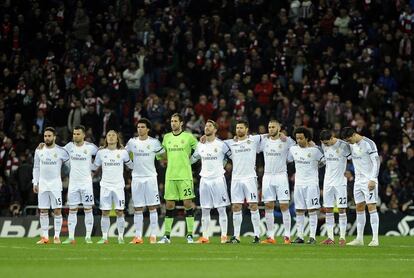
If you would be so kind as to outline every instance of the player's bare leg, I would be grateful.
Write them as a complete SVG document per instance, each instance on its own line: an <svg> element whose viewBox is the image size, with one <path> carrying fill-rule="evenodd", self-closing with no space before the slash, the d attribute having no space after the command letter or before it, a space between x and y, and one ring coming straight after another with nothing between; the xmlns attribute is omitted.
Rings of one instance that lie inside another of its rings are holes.
<svg viewBox="0 0 414 278"><path fill-rule="evenodd" d="M78 210L77 207L72 207L71 209L70 207L68 218L68 232L69 234L68 239L67 239L61 243L63 244L74 244L76 243L75 238L75 231L77 223L77 214Z"/></svg>
<svg viewBox="0 0 414 278"><path fill-rule="evenodd" d="M61 210L60 208L56 208L55 210L54 208L54 244L59 244L61 243L60 239L60 235L62 224L62 215Z"/></svg>
<svg viewBox="0 0 414 278"><path fill-rule="evenodd" d="M41 238L38 242L37 240L37 244L48 244L49 242L49 237L48 233L49 225L49 210L47 209L40 209L40 221L41 229L42 233Z"/></svg>
<svg viewBox="0 0 414 278"><path fill-rule="evenodd" d="M102 210L101 223L102 239L96 243L99 244L107 244L109 243L108 238L108 234L110 226L110 220L109 215L110 211L108 210Z"/></svg>
<svg viewBox="0 0 414 278"><path fill-rule="evenodd" d="M148 206L148 208L150 216L150 230L151 228L150 237L150 243L152 244L156 243L156 237L159 229L158 222L158 214L157 210L158 206Z"/></svg>
<svg viewBox="0 0 414 278"><path fill-rule="evenodd" d="M130 243L131 244L142 244L143 242L142 238L143 224L143 212L144 208L142 207L135 207L134 216L135 234L135 236Z"/></svg>
<svg viewBox="0 0 414 278"><path fill-rule="evenodd" d="M371 247L379 246L378 234L379 224L379 218L375 202L374 204L367 204L369 215L370 213L370 221L372 232L372 241L367 245Z"/></svg>
<svg viewBox="0 0 414 278"><path fill-rule="evenodd" d="M194 219L194 208L193 210L194 204L192 200L193 199L187 199L182 201L185 209L185 213L187 230L187 243L194 243L193 239Z"/></svg>
<svg viewBox="0 0 414 278"><path fill-rule="evenodd" d="M296 216L297 234L297 238L292 242L298 244L303 244L304 242L304 226L305 214L305 210L296 209Z"/></svg>
<svg viewBox="0 0 414 278"><path fill-rule="evenodd" d="M240 243L240 232L242 220L242 204L234 203L233 205L232 203L233 221L234 233L233 235L227 243Z"/></svg>
<svg viewBox="0 0 414 278"><path fill-rule="evenodd" d="M357 232L357 238L350 242L346 244L348 245L355 246L360 246L364 245L363 236L364 234L364 230L366 222L365 208L366 204L365 202L361 202L361 203L356 204L356 208Z"/></svg>
<svg viewBox="0 0 414 278"><path fill-rule="evenodd" d="M261 242L261 243L266 244L275 244L276 242L274 238L274 232L275 234L274 227L274 208L275 204L274 201L270 201L265 203L265 210L266 230L267 228L266 235L266 239Z"/></svg>

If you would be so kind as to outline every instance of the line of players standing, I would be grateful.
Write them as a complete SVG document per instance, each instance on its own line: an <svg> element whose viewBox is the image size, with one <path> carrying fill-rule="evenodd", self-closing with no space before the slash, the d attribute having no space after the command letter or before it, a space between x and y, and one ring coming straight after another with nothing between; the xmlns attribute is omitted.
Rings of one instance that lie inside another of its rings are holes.
<svg viewBox="0 0 414 278"><path fill-rule="evenodd" d="M363 245L363 234L366 220L364 207L368 207L373 237L368 246L378 246L378 216L377 209L379 159L375 142L356 133L353 128L344 128L341 134L342 140L334 137L331 131L325 130L320 133L322 149L313 143L311 133L307 128L301 127L295 130L292 138L284 135L278 122L272 119L268 126L268 135L249 135L247 122L241 121L236 124L236 135L234 139L222 141L216 137L217 124L209 119L205 126L205 133L200 143L193 147L194 153L188 159L189 164L201 159L200 202L202 210L202 234L197 243L209 243L210 212L213 207L218 209L222 243L240 243L240 230L243 217L241 212L244 201L248 202L255 236L252 242L274 244L274 202L279 201L283 219L285 244L304 243L304 232L305 212L308 211L310 230L309 244L316 244L317 212L320 208L318 168L326 164L323 195L328 237L322 244L334 244L334 218L333 209L336 204L339 209L340 245L346 244L345 238L347 222L346 209L348 201L345 173L347 161L351 158L355 169L354 197L357 213L357 237L346 245ZM132 170L132 195L135 211L134 215L135 237L130 243L138 244L143 243L143 209L148 206L150 217L150 243L157 243L158 220L157 208L160 204L157 177L154 163L155 157L168 159L168 153L182 148L167 148L156 139L148 136L152 124L146 119L141 119L137 125L138 136L129 140L125 148L121 144L118 133L112 130L107 133L104 146L100 148L84 140L86 130L81 126L74 127L73 140L62 148L55 144L56 134L54 128L45 128L44 143L36 149L33 176L34 191L38 194L42 234L38 244L49 244L49 208L54 209L54 243L60 243L60 233L62 222L62 186L60 170L63 163L69 161L70 167L68 198L69 211L68 220L69 237L63 244L74 244L78 205L82 204L85 211L86 243L92 243L91 236L93 225L92 207L94 203L91 172L102 168L100 199L102 239L96 243L107 244L110 223L109 212L114 206L117 216L118 243L124 243L123 237L125 225L124 212L125 201L123 172L125 165ZM259 198L257 189L256 156L260 152L264 153L265 166L262 187L262 199L265 204L266 240L260 241L260 217L258 207ZM297 238L291 241L291 216L289 210L290 196L286 165L293 161L296 168L294 198L296 212ZM227 207L230 203L223 168L228 159L232 160L231 200L234 235L227 239ZM173 128L173 120L179 124L173 135L182 135L183 119L175 113L170 120ZM193 243L191 226L187 225L188 230L187 243ZM171 239L167 233L158 243L170 243ZM171 201L189 200L180 194ZM168 166L175 161L168 161Z"/></svg>

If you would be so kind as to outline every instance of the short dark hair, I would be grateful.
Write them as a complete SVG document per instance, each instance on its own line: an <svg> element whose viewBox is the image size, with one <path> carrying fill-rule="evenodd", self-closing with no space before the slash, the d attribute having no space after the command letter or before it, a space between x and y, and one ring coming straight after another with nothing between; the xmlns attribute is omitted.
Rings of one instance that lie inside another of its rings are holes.
<svg viewBox="0 0 414 278"><path fill-rule="evenodd" d="M344 127L341 132L341 137L342 139L346 139L352 137L356 132L354 128L350 127Z"/></svg>
<svg viewBox="0 0 414 278"><path fill-rule="evenodd" d="M249 124L248 121L244 120L239 120L236 122L236 126L238 124L242 124L247 128L249 128Z"/></svg>
<svg viewBox="0 0 414 278"><path fill-rule="evenodd" d="M56 131L55 128L51 127L46 127L44 131L44 134L47 130L48 131L53 133L53 135L56 135Z"/></svg>
<svg viewBox="0 0 414 278"><path fill-rule="evenodd" d="M179 113L174 113L171 117L171 118L176 117L178 118L180 122L183 122L184 120L183 116Z"/></svg>
<svg viewBox="0 0 414 278"><path fill-rule="evenodd" d="M293 137L296 138L296 135L299 134L304 134L304 137L310 141L311 139L312 141L312 134L310 130L307 128L302 126L297 128L296 128L293 133Z"/></svg>
<svg viewBox="0 0 414 278"><path fill-rule="evenodd" d="M81 125L78 125L74 127L74 130L82 130L84 134L86 130L85 126Z"/></svg>
<svg viewBox="0 0 414 278"><path fill-rule="evenodd" d="M146 126L146 128L151 129L152 127L152 125L149 119L146 118L142 118L137 121L137 126L138 128L138 124L145 124Z"/></svg>
<svg viewBox="0 0 414 278"><path fill-rule="evenodd" d="M274 123L278 125L281 125L279 121L275 119L271 119L269 122L269 124L272 123Z"/></svg>
<svg viewBox="0 0 414 278"><path fill-rule="evenodd" d="M333 136L333 132L330 130L325 129L321 131L320 134L320 140L323 141L330 140Z"/></svg>
<svg viewBox="0 0 414 278"><path fill-rule="evenodd" d="M216 122L210 119L209 120L208 118L207 123L211 123L214 127L216 129L218 129L218 126Z"/></svg>

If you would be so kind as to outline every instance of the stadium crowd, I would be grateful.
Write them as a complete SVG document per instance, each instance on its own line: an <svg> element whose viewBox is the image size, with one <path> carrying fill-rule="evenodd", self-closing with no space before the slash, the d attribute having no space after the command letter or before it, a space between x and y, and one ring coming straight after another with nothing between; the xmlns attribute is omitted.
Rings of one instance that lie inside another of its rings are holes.
<svg viewBox="0 0 414 278"><path fill-rule="evenodd" d="M34 148L43 140L44 127L54 126L58 133L58 144L63 145L70 141L72 128L80 124L87 126L87 140L99 145L108 130L120 130L125 141L134 135L136 121L145 116L153 123L152 136L159 138L169 129L169 116L178 111L186 118L186 130L201 136L206 119L214 119L219 125L219 138L233 138L235 122L240 119L248 119L251 133L266 133L267 122L272 118L280 121L289 136L298 125L312 128L317 144L319 132L324 128L332 129L338 135L343 126L354 126L357 132L376 141L381 159L379 186L381 208L407 212L414 197L414 69L413 61L414 1L370 0L359 1L351 0L223 0L219 1L171 0L113 0L91 1L59 0L4 0L0 7L0 190L0 216L20 215L25 205L36 205L36 198L32 191L32 169ZM351 193L354 178L351 164L346 173ZM165 165L158 164L160 186L162 190ZM263 173L263 160L258 159L258 176Z"/></svg>

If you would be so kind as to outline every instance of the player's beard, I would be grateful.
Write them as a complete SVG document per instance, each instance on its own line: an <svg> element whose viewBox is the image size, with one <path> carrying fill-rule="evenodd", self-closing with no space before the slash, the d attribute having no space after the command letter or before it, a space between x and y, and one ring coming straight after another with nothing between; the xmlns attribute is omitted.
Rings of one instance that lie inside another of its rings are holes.
<svg viewBox="0 0 414 278"><path fill-rule="evenodd" d="M279 135L279 131L275 132L272 134L268 134L272 137L277 137Z"/></svg>
<svg viewBox="0 0 414 278"><path fill-rule="evenodd" d="M49 147L53 145L53 141L45 141L45 143L44 141L45 145Z"/></svg>
<svg viewBox="0 0 414 278"><path fill-rule="evenodd" d="M246 133L235 133L238 135L236 136L240 138L246 136Z"/></svg>

